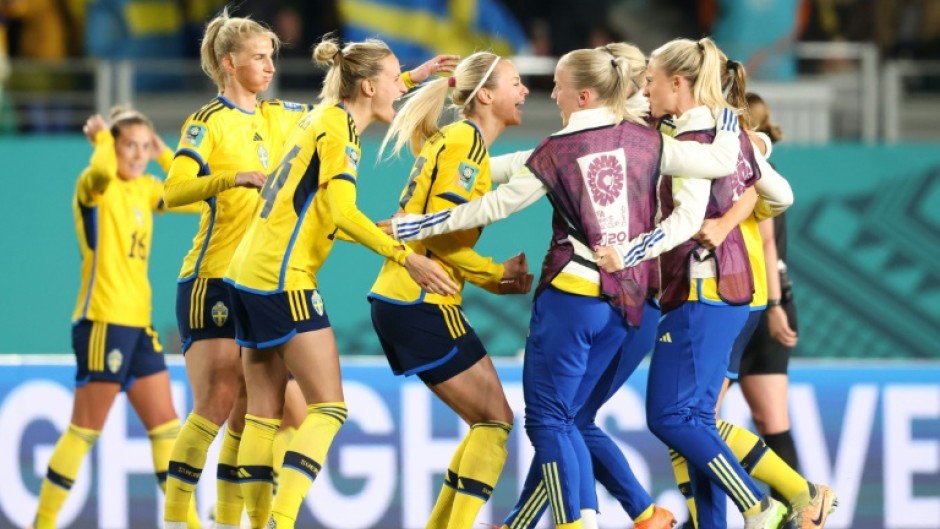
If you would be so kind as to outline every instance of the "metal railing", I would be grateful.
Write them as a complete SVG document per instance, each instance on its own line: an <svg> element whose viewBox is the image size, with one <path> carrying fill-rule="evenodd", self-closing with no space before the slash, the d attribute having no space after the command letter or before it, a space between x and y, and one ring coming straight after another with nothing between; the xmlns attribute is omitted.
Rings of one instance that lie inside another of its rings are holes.
<svg viewBox="0 0 940 529"><path fill-rule="evenodd" d="M930 76L940 77L940 61L928 61L897 60L886 62L882 68L881 83L881 108L883 112L883 139L889 143L897 143L901 137L902 107L906 96L905 80ZM934 114L931 119L936 120L939 114Z"/></svg>

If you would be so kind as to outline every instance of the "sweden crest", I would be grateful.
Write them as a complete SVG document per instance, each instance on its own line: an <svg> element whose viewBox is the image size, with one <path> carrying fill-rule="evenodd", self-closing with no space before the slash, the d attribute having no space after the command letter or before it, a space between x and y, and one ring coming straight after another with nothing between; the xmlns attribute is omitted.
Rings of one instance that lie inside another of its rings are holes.
<svg viewBox="0 0 940 529"><path fill-rule="evenodd" d="M311 295L311 304L314 309L318 315L322 317L324 313L324 305L322 297L316 288Z"/></svg>
<svg viewBox="0 0 940 529"><path fill-rule="evenodd" d="M225 304L221 301L219 301L211 308L211 315L213 320L218 327L222 327L226 322L229 314L229 310Z"/></svg>
<svg viewBox="0 0 940 529"><path fill-rule="evenodd" d="M267 151L263 144L258 146L258 155L259 159L263 166L266 170L268 168L269 156Z"/></svg>
<svg viewBox="0 0 940 529"><path fill-rule="evenodd" d="M110 371L113 374L117 373L120 369L123 361L123 355L119 349L115 348L107 354L107 364Z"/></svg>

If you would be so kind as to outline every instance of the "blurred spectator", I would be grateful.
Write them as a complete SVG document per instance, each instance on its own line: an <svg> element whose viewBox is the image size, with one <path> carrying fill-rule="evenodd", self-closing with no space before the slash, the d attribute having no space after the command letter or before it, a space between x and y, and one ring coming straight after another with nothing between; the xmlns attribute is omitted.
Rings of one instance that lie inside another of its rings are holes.
<svg viewBox="0 0 940 529"><path fill-rule="evenodd" d="M570 0L517 0L506 3L510 10L517 19L525 23L525 29L529 37L532 54L544 56L560 56L575 49L595 46L622 40L619 36L619 32L610 25L608 14L610 1L604 0L579 0L577 9L572 9Z"/></svg>
<svg viewBox="0 0 940 529"><path fill-rule="evenodd" d="M371 2L363 0L338 0L343 39L357 41L371 37L379 38L386 42L398 57L404 70L416 66L436 55L444 53L466 56L477 50L486 49L504 57L528 49L528 42L524 31L514 16L498 0L386 0Z"/></svg>
<svg viewBox="0 0 940 529"><path fill-rule="evenodd" d="M177 0L183 16L183 41L184 45L183 52L186 57L198 58L204 28L208 21L227 4L227 0Z"/></svg>
<svg viewBox="0 0 940 529"><path fill-rule="evenodd" d="M6 89L6 81L9 76L10 70L9 49L6 24L6 20L1 10L0 12L0 134L9 134L15 130L15 120L11 119L12 114L9 95Z"/></svg>
<svg viewBox="0 0 940 529"><path fill-rule="evenodd" d="M883 56L930 59L940 58L938 43L940 39L940 3L935 0L874 0L873 5L873 13L872 20L877 22L872 25L874 39L881 51Z"/></svg>
<svg viewBox="0 0 940 529"><path fill-rule="evenodd" d="M700 19L704 30L712 35L716 43L730 58L744 63L749 77L756 80L773 81L788 81L796 78L797 66L794 44L805 27L805 9L809 7L808 0L780 0L764 1L742 0L701 0L699 4Z"/></svg>
<svg viewBox="0 0 940 529"><path fill-rule="evenodd" d="M67 58L81 55L81 30L79 25L85 3L68 0L0 0L0 14L5 20L4 26L10 57L27 59L56 64L64 62ZM29 124L30 129L40 132L60 132L68 130L72 123L72 104L64 97L58 97L60 93L74 88L77 82L73 75L45 69L31 69L12 71L5 92L9 89L9 96L0 101L4 108L10 108L8 100L14 98L19 102L16 106L24 115L20 121Z"/></svg>
<svg viewBox="0 0 940 529"><path fill-rule="evenodd" d="M51 61L59 61L71 56L81 55L81 32L75 18L81 9L81 4L64 0L0 0L0 12L8 21L10 33L10 47L12 56Z"/></svg>

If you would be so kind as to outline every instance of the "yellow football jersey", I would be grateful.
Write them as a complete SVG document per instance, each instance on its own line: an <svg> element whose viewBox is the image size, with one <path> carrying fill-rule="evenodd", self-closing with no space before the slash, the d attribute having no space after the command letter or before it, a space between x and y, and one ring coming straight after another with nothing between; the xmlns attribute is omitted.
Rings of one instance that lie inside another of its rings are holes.
<svg viewBox="0 0 940 529"><path fill-rule="evenodd" d="M268 173L279 158L286 133L311 107L307 105L273 100L259 100L253 112L247 112L220 95L189 117L183 125L174 163L166 182L166 201L174 205L203 201L207 204L191 249L185 257L180 274L180 282L196 278L221 278L227 269L233 254L249 223L259 197L258 190L234 186L235 175L240 172L255 171ZM196 173L189 169L190 159L199 165Z"/></svg>
<svg viewBox="0 0 940 529"><path fill-rule="evenodd" d="M244 238L239 246L225 275L226 280L242 290L264 293L317 288L316 274L327 258L340 230L354 240L387 258L403 263L410 250L384 233L356 207L356 185L361 152L359 137L352 117L342 105L318 106L302 118L290 132L284 145L283 156L270 173Z"/></svg>
<svg viewBox="0 0 940 529"><path fill-rule="evenodd" d="M766 306L768 297L767 290L767 276L763 245L763 241L759 231L758 223L755 217L752 215L739 224L743 236L754 278L754 295L750 305L752 309L763 308Z"/></svg>
<svg viewBox="0 0 940 529"><path fill-rule="evenodd" d="M406 213L429 213L447 209L480 197L492 188L488 151L481 133L471 121L463 120L447 126L426 141L414 164L412 172L400 198L399 208ZM503 266L475 253L472 249L480 237L482 229L472 229L408 243L412 249L437 261L461 289L465 280L495 291L503 274ZM406 269L397 262L385 262L372 288L370 296L399 304L427 303L460 305L461 301L460 291L452 295L444 296L426 292L410 277Z"/></svg>
<svg viewBox="0 0 940 529"><path fill-rule="evenodd" d="M90 165L79 175L73 200L73 209L81 256L81 285L72 321L90 320L134 327L145 327L151 324L151 290L147 275L149 251L152 238L153 212L163 210L163 183L159 178L146 174L131 180L123 180L117 177L117 161L113 137L107 129L97 135ZM160 160L163 170L168 169L172 157L164 155Z"/></svg>

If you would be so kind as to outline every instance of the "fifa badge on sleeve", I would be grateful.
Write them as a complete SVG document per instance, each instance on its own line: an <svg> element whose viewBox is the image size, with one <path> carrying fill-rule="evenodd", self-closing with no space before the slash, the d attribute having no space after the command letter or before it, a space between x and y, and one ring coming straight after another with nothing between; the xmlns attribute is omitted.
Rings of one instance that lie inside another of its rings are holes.
<svg viewBox="0 0 940 529"><path fill-rule="evenodd" d="M355 171L358 167L359 159L359 151L355 147L351 145L347 145L345 151L348 165Z"/></svg>
<svg viewBox="0 0 940 529"><path fill-rule="evenodd" d="M202 125L192 124L187 128L186 135L186 141L193 146L197 148L200 146L206 134L207 128Z"/></svg>
<svg viewBox="0 0 940 529"><path fill-rule="evenodd" d="M479 168L473 166L465 162L461 162L458 169L458 185L468 192L473 188L477 176L479 172Z"/></svg>

